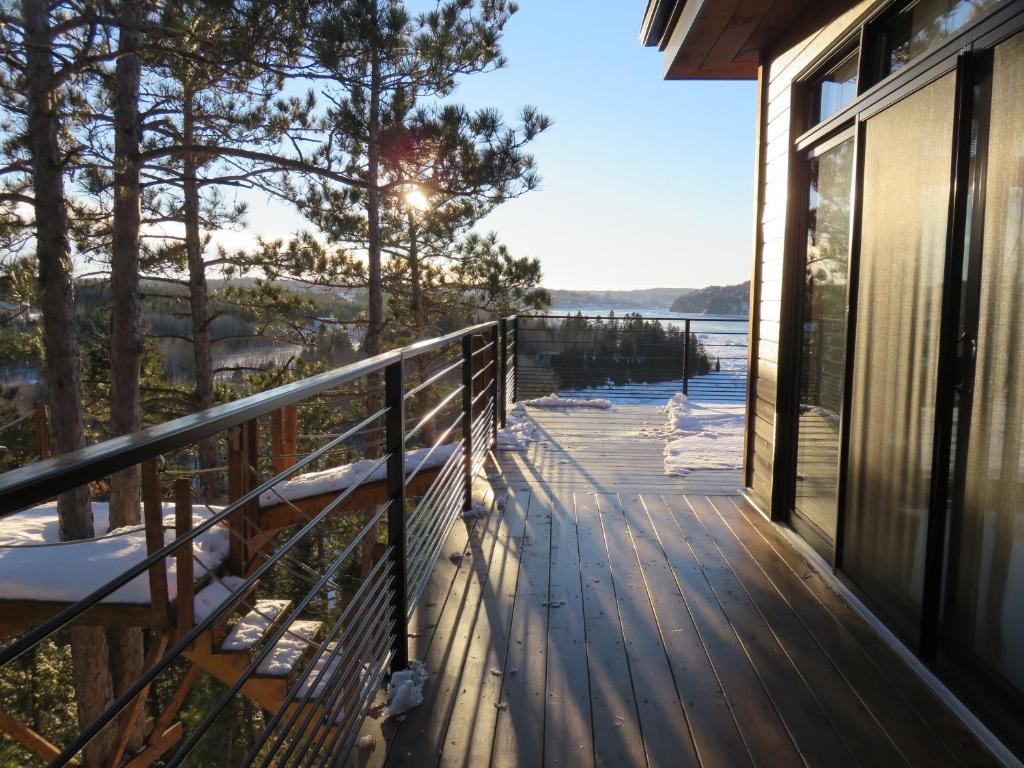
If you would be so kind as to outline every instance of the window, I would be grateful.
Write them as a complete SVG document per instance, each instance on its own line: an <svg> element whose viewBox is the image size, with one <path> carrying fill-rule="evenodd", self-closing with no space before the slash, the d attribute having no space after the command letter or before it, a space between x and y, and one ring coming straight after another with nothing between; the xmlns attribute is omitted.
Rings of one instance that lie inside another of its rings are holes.
<svg viewBox="0 0 1024 768"><path fill-rule="evenodd" d="M857 93L858 57L857 50L850 51L837 63L827 70L825 74L813 81L811 105L811 125L816 124L838 112L855 98Z"/></svg>
<svg viewBox="0 0 1024 768"><path fill-rule="evenodd" d="M915 0L884 22L879 30L880 46L879 70L877 76L878 81L900 69L919 55L931 49L992 10L1005 0Z"/></svg>

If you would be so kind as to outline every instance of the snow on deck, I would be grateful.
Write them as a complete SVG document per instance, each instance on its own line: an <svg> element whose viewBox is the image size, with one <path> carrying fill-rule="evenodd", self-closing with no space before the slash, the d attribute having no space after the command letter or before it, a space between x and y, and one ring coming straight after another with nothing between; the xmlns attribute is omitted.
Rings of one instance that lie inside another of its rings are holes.
<svg viewBox="0 0 1024 768"><path fill-rule="evenodd" d="M0 599L72 602L81 599L147 557L145 531L141 525L127 527L108 532L93 539L65 542L59 540L57 502L54 501L0 518ZM228 555L229 535L225 525L219 524L193 539L194 571L197 581L221 565ZM143 573L120 589L104 598L104 602L142 604L150 603L149 574ZM109 509L106 503L92 503L95 531L107 531L109 524ZM175 540L174 503L164 502L165 543ZM166 559L169 598L176 598L176 557ZM198 525L210 517L219 507L193 506L193 524Z"/></svg>
<svg viewBox="0 0 1024 768"><path fill-rule="evenodd" d="M363 459L356 462L319 471L300 474L280 483L276 487L261 494L258 501L261 507L275 506L286 500L293 501L314 496L340 492L355 483L380 481L386 478L387 462L371 470L380 459ZM421 448L405 452L406 473L411 472L422 464L423 469L440 467L450 458L457 448L456 444L451 443L438 446L431 452L431 448Z"/></svg>
<svg viewBox="0 0 1024 768"><path fill-rule="evenodd" d="M726 470L741 468L745 425L745 404L703 403L697 402L682 394L677 394L669 401L664 410L667 415L666 423L662 428L662 435L667 439L664 451L664 466L666 474L672 476L685 476L698 469Z"/></svg>

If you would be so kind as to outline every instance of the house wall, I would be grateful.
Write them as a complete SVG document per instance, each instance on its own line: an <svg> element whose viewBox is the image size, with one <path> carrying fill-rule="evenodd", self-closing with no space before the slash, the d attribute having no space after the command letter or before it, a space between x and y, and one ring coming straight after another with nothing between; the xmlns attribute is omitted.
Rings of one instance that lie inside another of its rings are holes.
<svg viewBox="0 0 1024 768"><path fill-rule="evenodd" d="M786 231L790 218L790 179L791 147L803 124L793 111L793 83L810 66L831 52L831 48L849 32L879 0L863 0L832 22L786 51L766 56L761 67L760 76L757 187L756 191L757 207L755 258L752 281L752 354L747 472L747 484L755 501L774 516L782 515L785 510L772 510L773 470L785 427L775 418L779 398L780 337L785 317L783 280L786 253L792 250L790 240L803 237L803 233Z"/></svg>

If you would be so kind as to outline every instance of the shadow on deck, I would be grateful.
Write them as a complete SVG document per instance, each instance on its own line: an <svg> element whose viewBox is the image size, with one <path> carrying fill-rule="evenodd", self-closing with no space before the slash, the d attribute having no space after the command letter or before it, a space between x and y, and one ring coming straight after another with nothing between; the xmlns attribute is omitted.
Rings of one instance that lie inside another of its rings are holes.
<svg viewBox="0 0 1024 768"><path fill-rule="evenodd" d="M546 442L534 444L527 453L500 453L491 469L491 515L456 526L444 554L463 552L463 558L441 558L412 623L411 655L424 661L430 675L423 702L402 724L369 718L363 732L376 736L376 749L353 754L353 765L538 766L545 765L700 766L917 766L992 765L993 761L954 715L785 537L735 492L741 481L738 471L698 472L680 480L661 473L661 441L640 436L642 426L662 419L653 408L619 406L610 412L532 412Z"/></svg>

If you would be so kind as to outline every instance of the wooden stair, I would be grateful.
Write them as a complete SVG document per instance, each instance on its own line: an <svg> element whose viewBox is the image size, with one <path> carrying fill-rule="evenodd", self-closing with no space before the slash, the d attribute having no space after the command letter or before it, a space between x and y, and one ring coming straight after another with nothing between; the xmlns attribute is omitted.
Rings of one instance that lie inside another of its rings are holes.
<svg viewBox="0 0 1024 768"><path fill-rule="evenodd" d="M344 661L343 654L327 663L331 653L336 646L329 642L307 677L300 685L296 679L307 666L307 662L319 647L324 628L321 621L294 619L239 691L267 712L277 712L295 685L300 687L285 714L290 717L296 709L302 709L298 723L303 723L311 707ZM252 609L227 630L203 632L184 655L201 669L228 685L234 684L245 672L257 652L262 649L270 636L288 619L292 606L291 600L260 599L255 601ZM322 721L336 707L336 697L324 695L315 715L309 720L310 728L322 728ZM340 723L346 714L347 708L341 707L333 720Z"/></svg>

